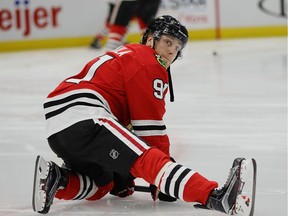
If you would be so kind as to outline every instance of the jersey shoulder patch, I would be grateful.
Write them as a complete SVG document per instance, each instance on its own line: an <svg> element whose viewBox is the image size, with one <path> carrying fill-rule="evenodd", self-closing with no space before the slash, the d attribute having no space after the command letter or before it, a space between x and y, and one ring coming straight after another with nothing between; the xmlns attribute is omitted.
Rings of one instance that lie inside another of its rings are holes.
<svg viewBox="0 0 288 216"><path fill-rule="evenodd" d="M160 55L155 53L156 54L154 54L158 63L162 66L166 68L166 63L165 62Z"/></svg>

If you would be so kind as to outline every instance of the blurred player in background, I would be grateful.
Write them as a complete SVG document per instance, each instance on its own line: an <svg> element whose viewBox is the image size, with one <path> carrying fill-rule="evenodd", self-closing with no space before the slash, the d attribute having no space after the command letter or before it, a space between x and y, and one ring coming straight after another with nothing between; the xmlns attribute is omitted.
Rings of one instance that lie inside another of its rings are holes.
<svg viewBox="0 0 288 216"><path fill-rule="evenodd" d="M157 12L161 2L161 0L116 0L118 1L108 3L109 7L108 14L104 25L100 31L96 35L91 44L91 48L96 48L98 49L104 46L105 42L106 42L105 50L112 50L120 46L124 43L125 36L129 28L129 24L132 20L136 20L138 23L141 32L142 34L148 25L155 16Z"/></svg>
<svg viewBox="0 0 288 216"><path fill-rule="evenodd" d="M109 51L87 63L79 74L66 79L53 91L49 94L44 104L47 127L46 129L48 142L54 153L64 161L66 168L60 167L52 161L47 161L41 156L37 157L35 168L33 198L33 210L39 213L48 213L54 198L69 200L99 200L108 193L121 197L125 197L134 194L134 178L141 178L157 188L152 195L154 200L158 199L159 191L168 196L188 202L200 202L199 207L223 212L227 214L242 213L246 216L252 216L254 208L256 162L252 159L238 158L234 160L228 179L222 188L218 188L218 183L207 179L195 171L171 160L169 148L170 144L163 118L165 113L165 96L168 91L169 77L167 71L171 64L182 55L188 41L188 31L181 23L171 16L165 15L154 19L143 34L141 44L131 44L122 46L115 50ZM253 193L242 196L242 192L246 187L246 180L253 181L247 187ZM127 130L127 125L132 125L133 131Z"/></svg>
<svg viewBox="0 0 288 216"><path fill-rule="evenodd" d="M102 27L97 33L95 37L93 39L92 43L89 45L93 48L99 49L103 47L105 45L109 31L110 25L110 20L113 9L115 4L114 1L109 1L108 3L107 1L108 7L108 13L104 23Z"/></svg>

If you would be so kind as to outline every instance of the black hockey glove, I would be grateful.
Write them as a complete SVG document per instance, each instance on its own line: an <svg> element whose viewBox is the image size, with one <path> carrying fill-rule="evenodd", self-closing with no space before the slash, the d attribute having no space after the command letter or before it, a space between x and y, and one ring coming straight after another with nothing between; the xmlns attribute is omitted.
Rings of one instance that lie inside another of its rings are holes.
<svg viewBox="0 0 288 216"><path fill-rule="evenodd" d="M110 192L111 195L113 195L124 198L125 197L129 196L133 194L135 189L135 184L134 179L130 178L126 179L116 175L114 178L114 186Z"/></svg>
<svg viewBox="0 0 288 216"><path fill-rule="evenodd" d="M177 199L161 192L155 185L150 184L149 188L150 188L151 195L153 200L156 201L158 198L161 201L169 202L173 202L177 201Z"/></svg>

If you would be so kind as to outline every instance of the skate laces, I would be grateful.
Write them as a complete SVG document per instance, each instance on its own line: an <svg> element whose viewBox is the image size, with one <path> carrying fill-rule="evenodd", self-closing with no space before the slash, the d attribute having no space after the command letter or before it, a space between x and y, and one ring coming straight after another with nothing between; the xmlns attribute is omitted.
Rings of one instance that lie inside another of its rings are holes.
<svg viewBox="0 0 288 216"><path fill-rule="evenodd" d="M224 184L221 186L215 189L215 191L220 192L221 192L227 188L231 181L234 176L235 173L236 175L236 170L238 169L239 165L237 165L231 168L230 169L228 176Z"/></svg>
<svg viewBox="0 0 288 216"><path fill-rule="evenodd" d="M46 193L48 192L48 199L47 206L51 206L53 202L53 199L58 189L58 186L61 175L60 169L57 166L57 165L52 162L48 162L50 167L49 174L47 178L47 181L45 185ZM51 182L51 183L48 181L54 181L54 183ZM49 187L52 185L52 186L50 189ZM51 172L55 172L55 174L53 173ZM53 176L54 175L56 176ZM50 191L47 191L48 190Z"/></svg>

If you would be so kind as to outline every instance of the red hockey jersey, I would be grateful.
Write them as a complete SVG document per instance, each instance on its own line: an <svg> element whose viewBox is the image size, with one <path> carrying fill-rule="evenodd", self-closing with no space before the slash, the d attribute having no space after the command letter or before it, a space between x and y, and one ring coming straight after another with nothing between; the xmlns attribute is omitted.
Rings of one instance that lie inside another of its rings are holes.
<svg viewBox="0 0 288 216"><path fill-rule="evenodd" d="M147 46L139 44L131 44L119 48L94 59L85 65L80 73L63 81L54 91L49 94L44 105L47 122L47 137L64 129L79 121L83 120L103 117L108 118L112 116L125 126L129 124L133 125L133 132L137 135L142 138L151 146L155 146L164 152L169 155L169 140L166 131L166 127L163 121L163 116L165 112L165 96L168 90L168 75L162 59L154 50Z"/></svg>

